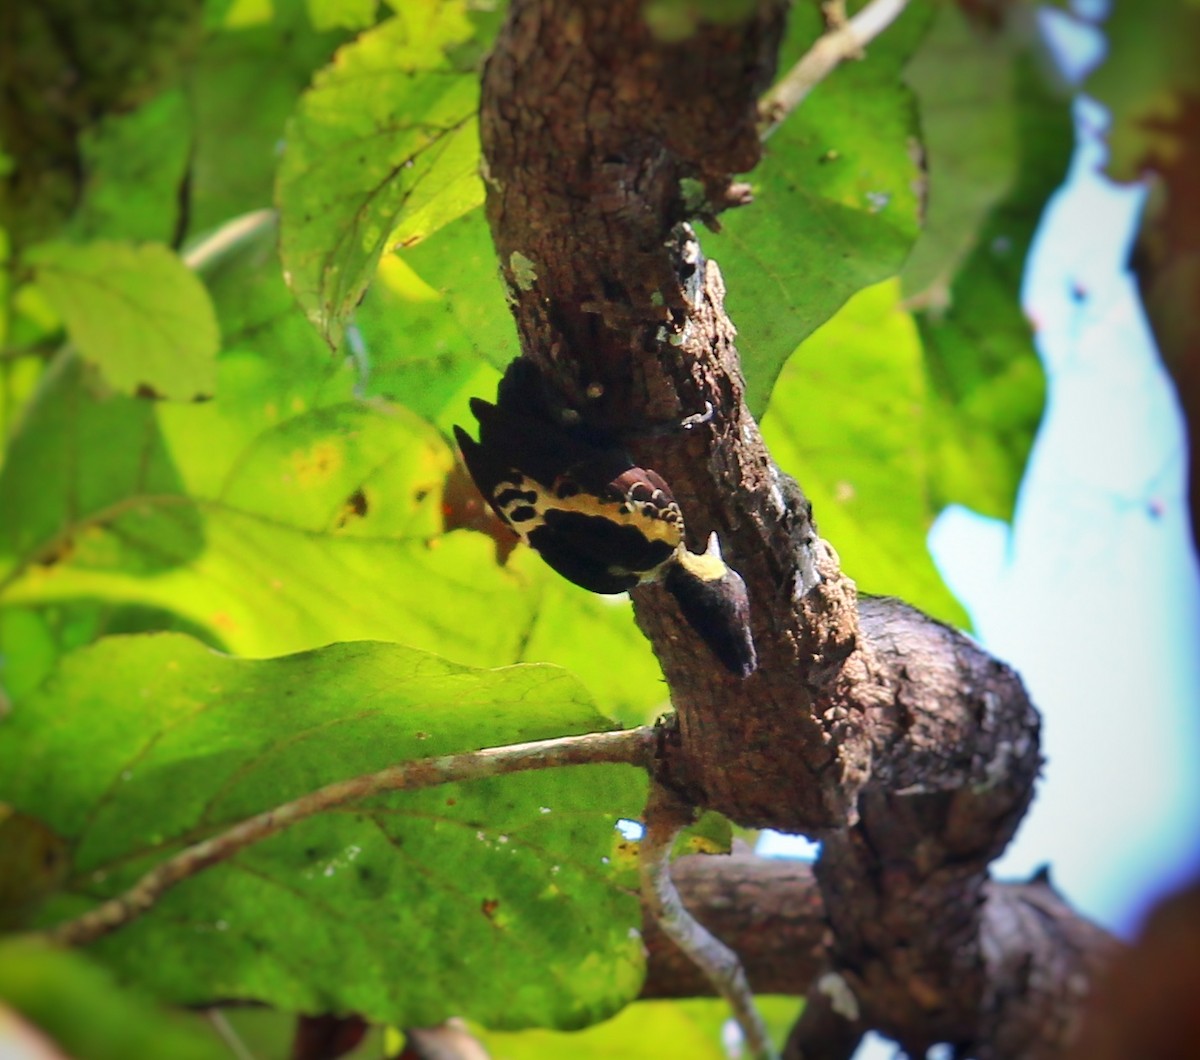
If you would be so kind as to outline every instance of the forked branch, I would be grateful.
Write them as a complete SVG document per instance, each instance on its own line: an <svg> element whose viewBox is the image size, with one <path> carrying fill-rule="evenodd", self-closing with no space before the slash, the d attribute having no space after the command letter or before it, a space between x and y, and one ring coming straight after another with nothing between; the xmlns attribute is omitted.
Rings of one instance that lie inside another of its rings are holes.
<svg viewBox="0 0 1200 1060"><path fill-rule="evenodd" d="M730 1004L733 1015L744 1036L749 1054L757 1060L775 1060L776 1056L738 955L699 923L686 909L670 875L670 858L675 837L693 820L694 809L663 786L655 783L648 800L645 815L645 831L639 849L639 868L644 908L664 934L674 942L704 974L718 994Z"/></svg>

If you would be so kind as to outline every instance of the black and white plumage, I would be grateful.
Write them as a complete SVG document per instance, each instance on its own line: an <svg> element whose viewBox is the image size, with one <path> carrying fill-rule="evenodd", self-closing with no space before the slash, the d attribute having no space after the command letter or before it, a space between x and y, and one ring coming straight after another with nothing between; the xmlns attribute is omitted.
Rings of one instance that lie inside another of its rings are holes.
<svg viewBox="0 0 1200 1060"><path fill-rule="evenodd" d="M745 678L758 664L749 628L749 603L743 579L722 561L714 533L704 554L689 553L684 543L684 517L667 483L655 471L635 465L625 448L595 429L567 423L552 414L542 379L529 361L514 360L500 385L496 404L472 398L471 409L479 423L478 443L457 425L454 432L471 476L497 515L563 577L596 593L616 593L659 580L678 602L685 618L729 671Z"/></svg>

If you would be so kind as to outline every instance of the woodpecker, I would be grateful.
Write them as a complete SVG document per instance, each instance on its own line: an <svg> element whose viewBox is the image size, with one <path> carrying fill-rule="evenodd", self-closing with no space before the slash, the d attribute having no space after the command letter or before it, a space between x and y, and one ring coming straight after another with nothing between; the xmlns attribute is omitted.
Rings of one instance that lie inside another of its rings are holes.
<svg viewBox="0 0 1200 1060"><path fill-rule="evenodd" d="M496 404L474 397L469 404L479 426L478 443L456 424L454 429L466 466L480 491L502 521L564 578L592 592L610 594L658 581L674 596L686 621L727 669L743 679L755 671L758 662L749 626L749 601L743 578L723 562L716 533L711 534L705 553L693 553L685 547L683 514L666 481L653 470L637 466L613 436L583 424L571 409L554 416L543 379L529 360L514 359L499 386Z"/></svg>

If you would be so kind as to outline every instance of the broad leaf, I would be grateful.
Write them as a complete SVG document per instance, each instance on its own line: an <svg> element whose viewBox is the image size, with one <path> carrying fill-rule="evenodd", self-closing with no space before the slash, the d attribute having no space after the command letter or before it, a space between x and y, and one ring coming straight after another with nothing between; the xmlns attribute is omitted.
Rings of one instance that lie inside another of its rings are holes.
<svg viewBox="0 0 1200 1060"><path fill-rule="evenodd" d="M637 993L642 968L636 877L614 859L616 818L638 813L645 793L644 777L629 767L599 766L535 772L376 798L305 821L178 885L146 916L92 947L119 974L165 999L193 1005L243 997L298 1011L355 1011L375 1021L421 1026L463 1014L495 1026L579 1026L608 1016ZM378 643L343 644L300 655L259 662L228 658L180 635L110 638L68 657L53 678L0 728L0 796L69 841L73 863L63 889L44 906L42 922L60 921L121 890L179 847L330 782L408 760L606 728L579 684L559 669L540 666L477 671L423 653Z"/></svg>
<svg viewBox="0 0 1200 1060"><path fill-rule="evenodd" d="M183 400L210 395L215 384L215 358L219 345L217 323L205 287L171 250L160 244L133 245L115 242L98 242L80 245L57 243L39 245L26 255L36 270L37 281L63 319L69 335L84 358L98 366L111 385L128 393L146 389L157 395Z"/></svg>
<svg viewBox="0 0 1200 1060"><path fill-rule="evenodd" d="M356 30L365 28L373 24L377 16L378 0L307 0L307 7L312 23L319 29L346 28Z"/></svg>
<svg viewBox="0 0 1200 1060"><path fill-rule="evenodd" d="M0 568L9 580L32 567L46 574L73 555L78 535L96 523L118 516L132 496L178 497L182 488L178 473L165 449L152 403L105 392L92 373L74 357L61 361L44 384L9 445L10 458L0 473ZM191 546L178 557L185 560L195 554L195 534L191 534ZM162 565L140 565L144 573Z"/></svg>
<svg viewBox="0 0 1200 1060"><path fill-rule="evenodd" d="M927 435L937 422L915 322L899 305L898 283L892 282L863 291L803 345L781 373L763 427L764 436L781 468L802 482L821 534L835 544L843 567L866 593L895 595L947 621L966 626L966 616L938 575L924 538L939 509L931 504L930 478L933 472L927 452Z"/></svg>
<svg viewBox="0 0 1200 1060"><path fill-rule="evenodd" d="M973 25L958 7L946 3L903 76L917 97L928 186L928 203L921 234L902 272L905 297L943 309L949 298L949 288L960 265L977 244L981 227L991 211L1012 187L1019 158L1012 53L997 33Z"/></svg>
<svg viewBox="0 0 1200 1060"><path fill-rule="evenodd" d="M285 154L278 174L277 199L282 216L281 249L288 280L310 319L326 339L337 346L344 321L362 295L387 244L399 226L403 240L416 240L481 203L483 192L478 173L478 74L470 65L458 66L450 52L471 41L475 28L463 0L418 0L339 51L331 65L319 73L287 126Z"/></svg>
<svg viewBox="0 0 1200 1060"><path fill-rule="evenodd" d="M453 455L441 433L401 407L354 397L356 377L352 363L332 360L270 265L268 233L215 268L210 280L226 337L217 400L199 404L148 403L98 390L78 364L65 365L41 390L12 444L12 458L0 474L0 604L21 608L24 620L0 630L10 656L21 660L3 675L14 695L36 683L54 653L106 628L142 629L152 613L167 627L187 629L240 654L266 656L353 638L390 639L476 665L553 660L578 672L619 718L640 722L663 703L659 670L625 599L613 604L566 584L524 548L499 565L494 542L445 510ZM37 628L43 653L17 653L15 636ZM431 394L438 392L436 364L420 380ZM75 633L59 635L66 614Z"/></svg>
<svg viewBox="0 0 1200 1060"><path fill-rule="evenodd" d="M730 1017L727 1003L717 998L673 1001L645 1001L629 1006L609 1022L569 1036L549 1030L535 1030L514 1034L501 1032L483 1033L481 1038L491 1055L509 1060L540 1060L547 1057L570 1056L574 1060L605 1060L618 1056L626 1060L727 1060L730 1054L724 1034ZM756 997L756 1002L777 1048L781 1048L803 1002L791 997Z"/></svg>
<svg viewBox="0 0 1200 1060"><path fill-rule="evenodd" d="M498 372L520 353L514 322L506 300L483 211L476 210L450 223L416 246L383 257L375 280L356 317L370 367L365 386L368 393L387 395L425 414L447 430L452 419L440 414L451 407L459 417L469 416L465 396L493 392Z"/></svg>
<svg viewBox="0 0 1200 1060"><path fill-rule="evenodd" d="M1046 202L1065 177L1072 143L1069 101L1049 91L1034 55L1012 60L1015 67L1013 107L1018 128L1017 179L1011 191L993 210L979 234L977 246L965 260L949 290L949 309L931 308L917 315L933 403L937 410L927 434L931 461L931 505L937 510L954 501L989 516L1008 520L1042 414L1045 382L1033 343L1033 329L1020 306L1020 292L1026 257Z"/></svg>
<svg viewBox="0 0 1200 1060"><path fill-rule="evenodd" d="M109 115L81 137L80 145L83 179L82 198L69 227L71 235L80 240L107 238L168 243L176 237L179 220L182 188L191 150L191 122L183 92L174 89L152 99L132 112Z"/></svg>
<svg viewBox="0 0 1200 1060"><path fill-rule="evenodd" d="M209 4L209 30L199 51L185 71L184 87L194 130L193 150L189 170L188 233L202 234L240 214L271 205L285 124L316 70L324 66L347 35L344 31L318 31L311 22L304 0L277 0L259 5L236 3L220 14Z"/></svg>
<svg viewBox="0 0 1200 1060"><path fill-rule="evenodd" d="M756 201L722 216L723 234L705 239L705 247L720 264L728 285L728 308L739 333L738 344L747 383L747 399L752 411L761 415L782 365L802 340L833 315L854 292L897 273L910 249L918 231L920 169L911 151L918 127L911 95L899 80L900 70L922 34L929 10L915 4L871 46L868 61L843 65L821 84L768 140L763 164L750 175ZM787 58L797 56L820 33L820 16L815 6L793 8Z"/></svg>
<svg viewBox="0 0 1200 1060"><path fill-rule="evenodd" d="M74 1060L146 1060L169 1057L173 1060L223 1060L229 1055L227 1048L214 1034L196 1026L189 1026L158 1008L142 994L118 985L113 976L87 957L28 939L14 939L0 942L0 1017L6 1005L35 1027L59 1049L53 1056L69 1055ZM17 1058L33 1055L20 1051L8 1052L6 1046L14 1045L0 1019L0 1055Z"/></svg>

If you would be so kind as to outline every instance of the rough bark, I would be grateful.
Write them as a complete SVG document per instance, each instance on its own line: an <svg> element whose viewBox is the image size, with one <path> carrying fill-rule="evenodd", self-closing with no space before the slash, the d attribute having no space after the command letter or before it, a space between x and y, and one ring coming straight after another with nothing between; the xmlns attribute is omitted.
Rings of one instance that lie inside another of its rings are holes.
<svg viewBox="0 0 1200 1060"><path fill-rule="evenodd" d="M732 174L752 168L759 156L754 104L772 74L783 13L774 5L747 26L705 28L677 46L657 43L641 19L641 3L581 4L516 3L485 71L481 129L488 185L488 214L525 352L552 375L569 401L588 419L627 432L635 458L665 474L686 513L691 547L700 548L711 530L718 530L728 559L750 587L760 668L747 683L724 674L681 622L665 591L648 587L634 593L639 622L656 645L679 717L679 751L668 759L669 778L703 802L750 824L812 831L843 823L868 767L861 725L850 724L851 703L838 695L841 671L855 641L854 589L813 533L803 501L788 497L741 398L743 387L718 271L679 227L685 216L682 181L699 180L717 202L728 197ZM714 420L687 433L650 433L706 408L714 405ZM736 728L723 723L733 711L742 715Z"/></svg>
<svg viewBox="0 0 1200 1060"><path fill-rule="evenodd" d="M741 956L752 989L757 993L801 995L824 962L828 935L822 899L809 863L766 859L748 853L726 857L694 855L675 860L672 875L689 912ZM666 937L650 917L645 918L644 934L648 955L648 971L642 998L680 998L711 995L714 990L694 964Z"/></svg>
<svg viewBox="0 0 1200 1060"><path fill-rule="evenodd" d="M727 857L693 855L674 862L674 879L688 910L719 938L741 955L752 988L760 994L810 994L809 1005L828 1009L826 990L808 991L828 969L832 935L824 902L813 867L806 862L767 859L743 852ZM1026 976L1049 976L1034 998L1059 991L1061 1000L996 1032L1008 1055L1058 1056L1079 1012L1081 990L1118 950L1116 942L1100 928L1078 915L1058 896L1044 873L1027 882L986 883L981 947L989 962L1022 961L1026 967L1004 975L1017 984ZM648 999L708 996L713 988L649 918L644 930L650 964L641 997ZM1183 990L1191 980L1173 973L1154 976L1156 988L1131 992L1129 983L1147 971L1129 968L1127 961L1114 971L1125 978L1109 978L1109 990L1090 1006L1096 1023L1092 1039L1103 1039L1125 1000L1137 996L1126 1008L1149 1008L1176 984ZM1173 936L1160 929L1155 936L1190 966L1199 951L1191 943L1199 916ZM1016 1036L1033 1026L1038 1031L1034 1041L1021 1041ZM830 1033L849 1033L854 1028L834 1026ZM1132 1038L1117 1055L1131 1055ZM1071 1058L1089 1055L1077 1046Z"/></svg>
<svg viewBox="0 0 1200 1060"><path fill-rule="evenodd" d="M1074 916L1018 916L1009 891L991 887L986 866L1004 848L1028 804L1039 765L1037 716L1016 675L960 634L893 600L858 600L831 547L819 538L801 490L776 469L742 400L743 385L720 274L687 226L687 183L704 188L713 213L744 198L733 177L758 161L755 102L773 75L784 8L764 1L744 24L702 26L683 43L657 41L642 21L642 0L515 0L484 76L481 122L490 223L524 349L586 420L623 434L638 461L663 473L681 503L694 549L717 529L728 561L743 575L750 593L760 670L744 682L727 674L683 624L670 597L653 585L634 591L637 618L663 664L677 718L662 745L660 779L698 805L719 810L739 823L821 837L825 849L816 875L831 936L808 983L809 1005L790 1046L796 1056L846 1056L866 1028L880 1029L916 1053L935 1041L950 1041L980 1057L1056 1056L1100 947L1094 932L1066 959L1053 946ZM712 420L686 433L669 427L706 407L713 406ZM810 974L813 944L797 939L796 965Z"/></svg>

